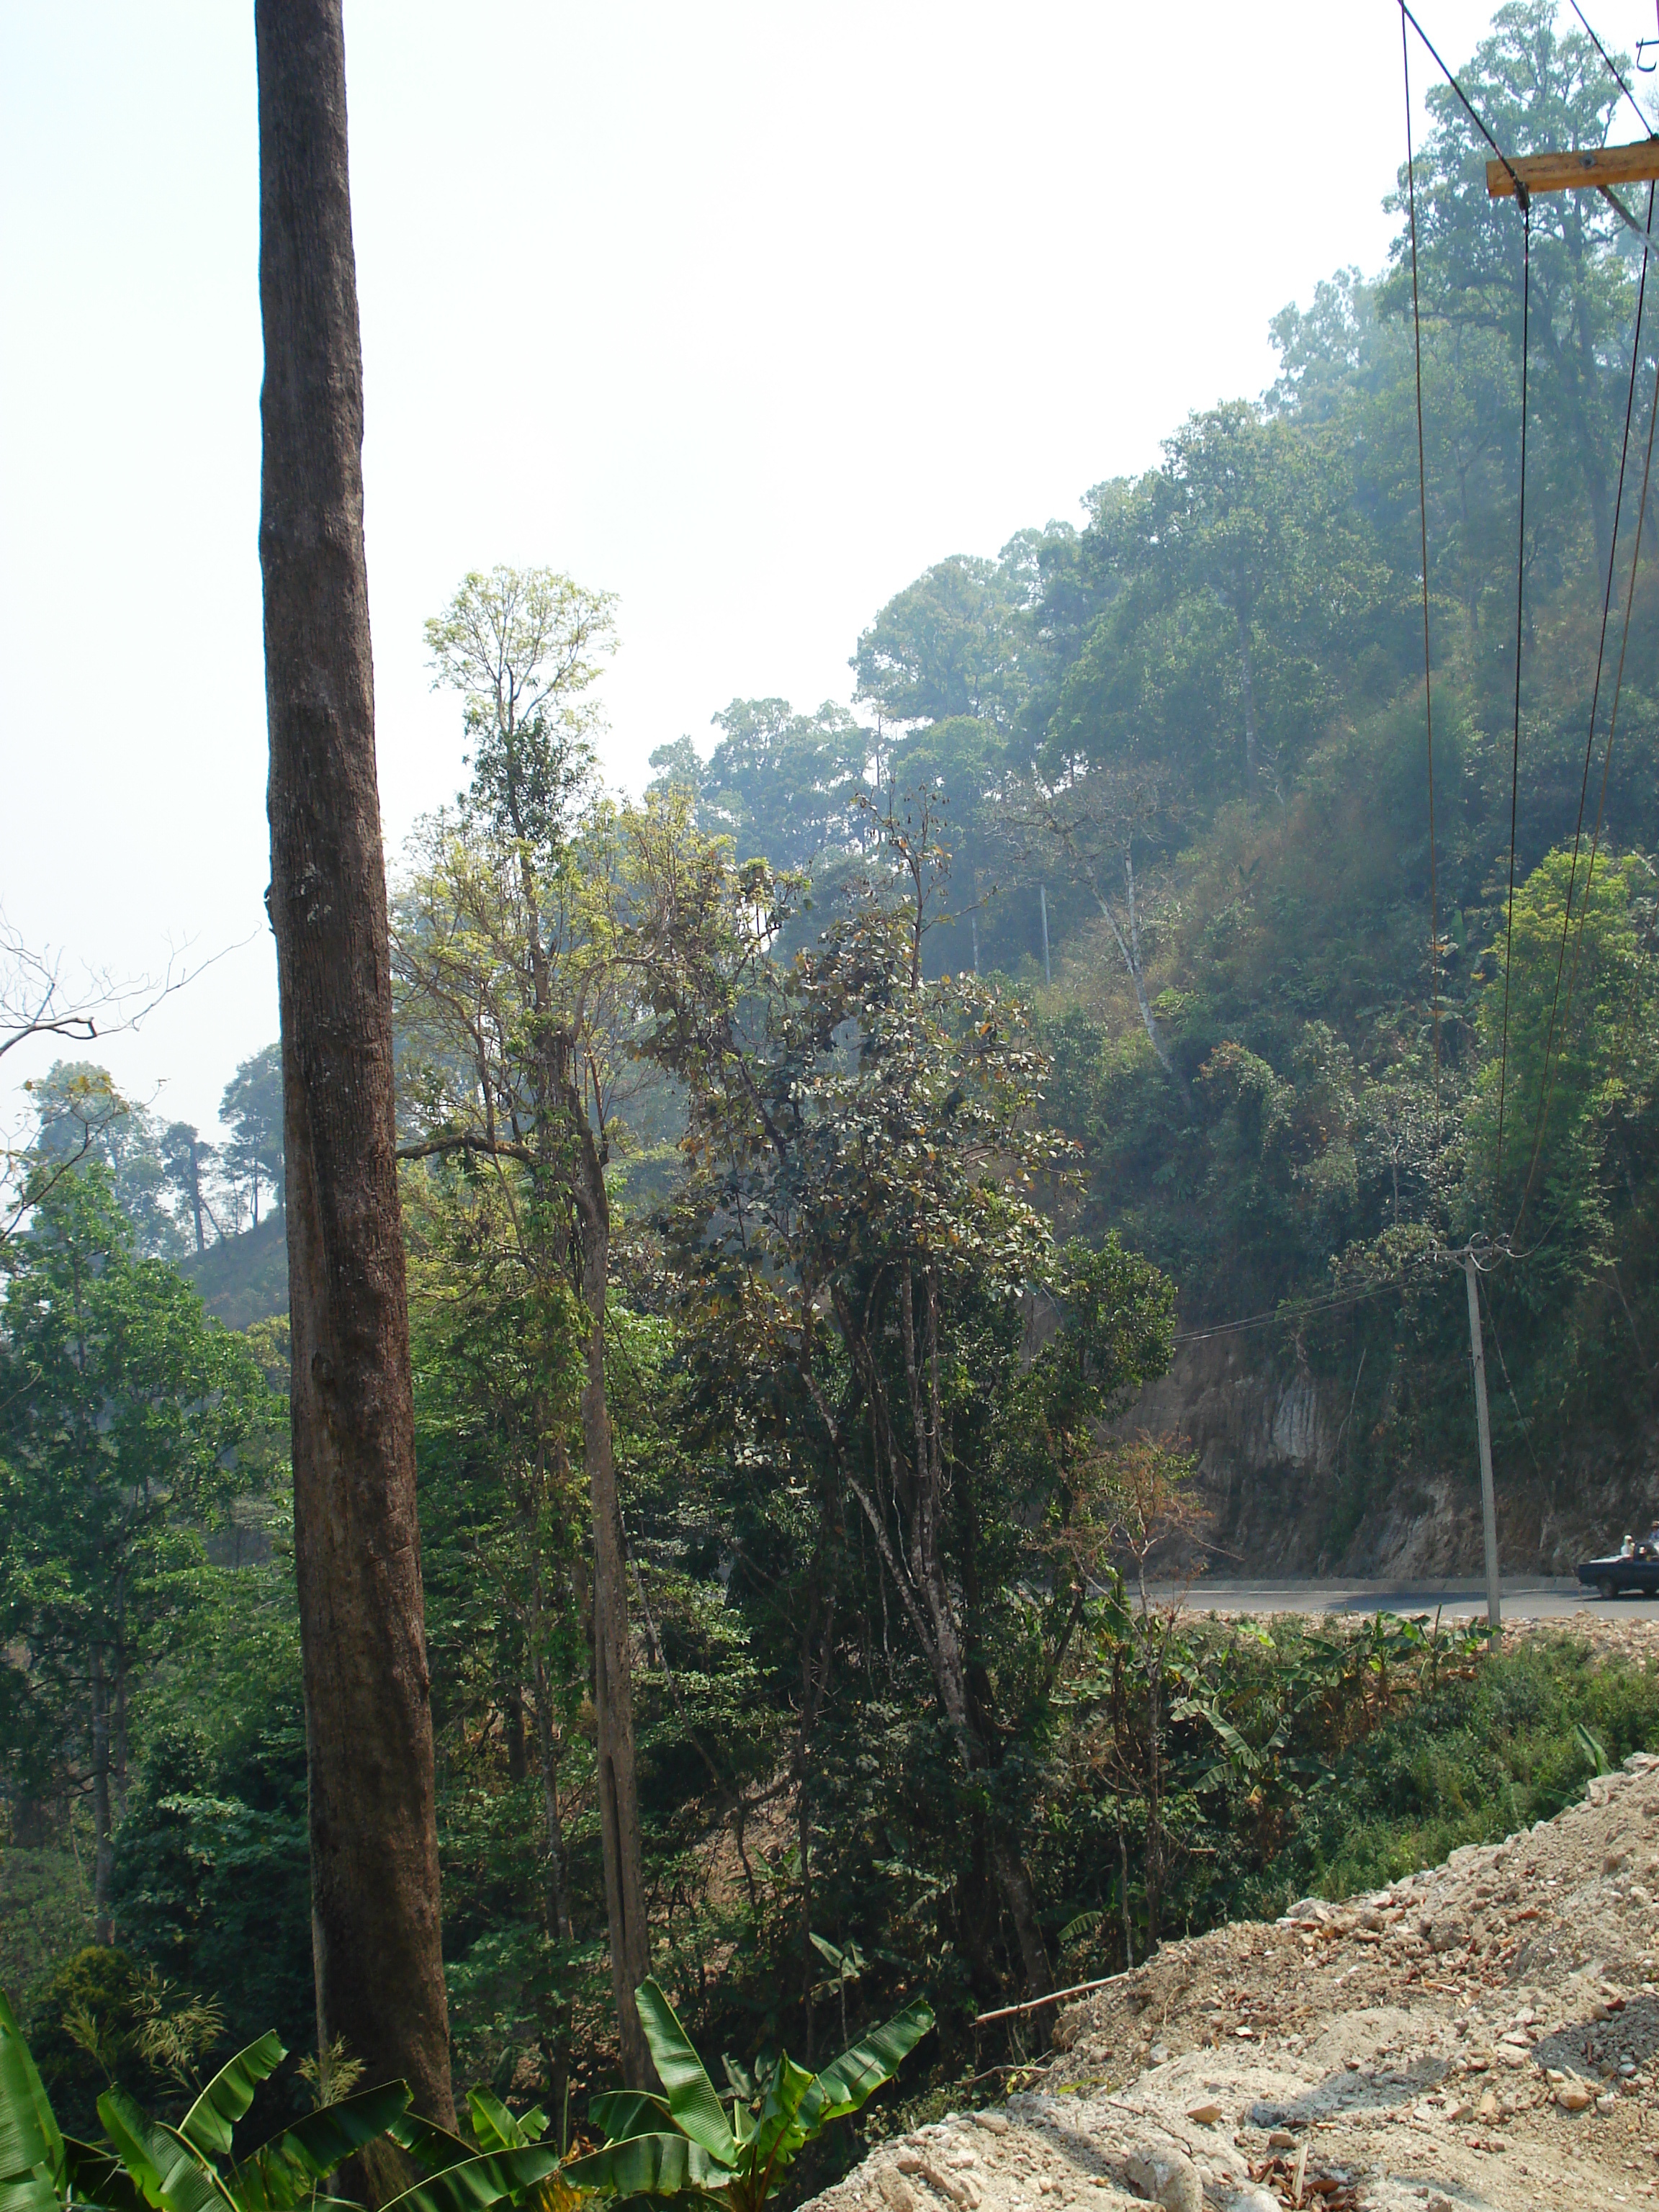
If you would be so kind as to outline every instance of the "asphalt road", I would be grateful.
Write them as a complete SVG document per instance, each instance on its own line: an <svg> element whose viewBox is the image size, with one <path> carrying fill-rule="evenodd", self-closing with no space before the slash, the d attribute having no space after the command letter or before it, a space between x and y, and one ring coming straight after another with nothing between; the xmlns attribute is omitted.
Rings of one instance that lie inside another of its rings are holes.
<svg viewBox="0 0 1659 2212"><path fill-rule="evenodd" d="M1245 1581L1205 1576L1185 1588L1187 1606L1198 1612L1368 1614L1384 1611L1402 1615L1440 1613L1446 1620L1486 1614L1485 1583L1475 1580L1427 1581L1409 1584L1316 1580ZM1613 1601L1582 1589L1574 1579L1517 1577L1503 1580L1502 1603L1504 1618L1565 1618L1579 1613L1659 1620L1659 1599L1622 1598ZM1176 1585L1160 1585L1152 1594L1162 1602L1177 1595Z"/></svg>

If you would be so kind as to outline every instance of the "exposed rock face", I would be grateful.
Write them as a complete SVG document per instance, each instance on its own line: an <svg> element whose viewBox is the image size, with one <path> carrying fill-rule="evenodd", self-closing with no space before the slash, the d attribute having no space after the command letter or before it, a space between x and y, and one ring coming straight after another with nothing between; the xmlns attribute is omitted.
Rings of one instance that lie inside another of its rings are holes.
<svg viewBox="0 0 1659 2212"><path fill-rule="evenodd" d="M1275 1360L1259 1335L1238 1334L1178 1346L1169 1374L1139 1395L1120 1428L1180 1437L1197 1457L1200 1483L1212 1510L1210 1532L1218 1571L1253 1575L1339 1573L1369 1578L1476 1576L1483 1563L1473 1407L1466 1463L1452 1468L1401 1468L1380 1488L1352 1431L1355 1382L1316 1376L1293 1358ZM1587 1435L1577 1464L1536 1469L1529 1461L1498 1467L1500 1549L1506 1571L1561 1573L1659 1512L1659 1438L1649 1438L1639 1454Z"/></svg>

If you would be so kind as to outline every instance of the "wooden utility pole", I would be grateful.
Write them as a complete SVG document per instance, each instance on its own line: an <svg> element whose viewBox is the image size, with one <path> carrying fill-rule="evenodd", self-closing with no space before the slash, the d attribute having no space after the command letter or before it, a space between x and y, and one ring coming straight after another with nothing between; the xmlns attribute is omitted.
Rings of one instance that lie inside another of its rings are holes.
<svg viewBox="0 0 1659 2212"><path fill-rule="evenodd" d="M1468 1294L1472 1357L1476 1403L1481 1486L1488 1624L1493 1632L1501 1628L1501 1599L1490 1425L1479 1294L1479 1270L1472 1250L1466 1248L1462 1255Z"/></svg>
<svg viewBox="0 0 1659 2212"><path fill-rule="evenodd" d="M1565 191L1589 189L1598 191L1630 232L1650 252L1659 246L1659 234L1650 233L1617 195L1615 185L1659 180L1659 135L1647 140L1602 149L1551 152L1490 161L1486 167L1489 198L1516 197L1525 205L1534 195Z"/></svg>
<svg viewBox="0 0 1659 2212"><path fill-rule="evenodd" d="M406 2078L417 2112L453 2127L446 1997L441 1963L433 1743L416 1506L408 1316L397 1166L388 927L375 758L372 664L363 533L362 364L349 185L342 0L256 0L260 185L260 292L264 349L260 534L270 758L270 913L279 969L292 1346L291 1416L297 1575L307 1729L313 1950L320 2051L339 2040L374 2083ZM362 2184L374 2202L402 2185L369 2160Z"/></svg>
<svg viewBox="0 0 1659 2212"><path fill-rule="evenodd" d="M1514 197L1518 184L1528 195L1585 187L1604 191L1616 184L1659 179L1659 137L1627 144L1598 149L1542 153L1486 162L1486 180L1489 197Z"/></svg>

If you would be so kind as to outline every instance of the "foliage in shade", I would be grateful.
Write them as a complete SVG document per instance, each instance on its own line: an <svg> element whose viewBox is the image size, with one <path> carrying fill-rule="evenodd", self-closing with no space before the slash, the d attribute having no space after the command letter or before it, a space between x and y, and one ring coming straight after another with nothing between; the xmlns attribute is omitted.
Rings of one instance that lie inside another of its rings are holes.
<svg viewBox="0 0 1659 2212"><path fill-rule="evenodd" d="M740 2087L732 2096L729 2116L675 2011L654 1981L648 1980L638 1992L639 2009L664 2093L659 2097L631 2094L596 2100L590 2115L609 2136L602 2149L569 2163L564 2177L572 2186L622 2198L687 2197L717 2199L732 2212L759 2212L803 2148L835 2121L857 2112L933 2025L931 2009L919 2002L867 2034L817 2074L796 2065L781 2051L747 2095Z"/></svg>

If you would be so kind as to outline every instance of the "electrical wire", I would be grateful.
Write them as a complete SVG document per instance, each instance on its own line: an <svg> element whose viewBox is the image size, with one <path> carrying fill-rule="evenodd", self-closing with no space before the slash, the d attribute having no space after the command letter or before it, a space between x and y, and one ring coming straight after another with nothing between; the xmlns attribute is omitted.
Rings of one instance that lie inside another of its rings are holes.
<svg viewBox="0 0 1659 2212"><path fill-rule="evenodd" d="M1654 136L1650 120L1641 109L1633 94L1599 38L1577 0L1570 0L1574 12L1595 48L1604 64L1649 136Z"/></svg>
<svg viewBox="0 0 1659 2212"><path fill-rule="evenodd" d="M1529 1426L1522 1412L1504 1357L1491 1287L1488 1284L1484 1293L1485 1309L1499 1368L1536 1472L1542 1477L1542 1471L1532 1439Z"/></svg>
<svg viewBox="0 0 1659 2212"><path fill-rule="evenodd" d="M1659 420L1659 370L1656 367L1654 398L1650 409L1641 495L1628 584L1623 629L1595 820L1586 878L1584 899L1581 904L1568 982L1566 1019L1569 1023L1583 947L1583 934L1603 827L1612 757L1617 728L1634 594L1644 528L1653 453L1656 420Z"/></svg>
<svg viewBox="0 0 1659 2212"><path fill-rule="evenodd" d="M1431 623L1426 530L1426 477L1424 428L1418 237L1407 12L1401 0L1401 40L1407 149L1408 214L1411 255L1417 435L1419 453L1420 543L1431 909L1431 1017L1433 1055L1434 1142L1437 1147L1440 1130L1441 1010L1431 653Z"/></svg>
<svg viewBox="0 0 1659 2212"><path fill-rule="evenodd" d="M1493 151L1510 178L1518 201L1524 209L1530 195L1508 157L1469 100L1455 75L1446 64L1405 0L1400 0L1401 9L1469 117Z"/></svg>
<svg viewBox="0 0 1659 2212"><path fill-rule="evenodd" d="M1170 1340L1173 1346L1191 1343L1281 1323L1288 1324L1342 1309L1402 1289L1406 1285L1403 1275L1357 1291L1288 1306L1200 1329L1179 1333Z"/></svg>
<svg viewBox="0 0 1659 2212"><path fill-rule="evenodd" d="M1553 1091L1552 1058L1580 854L1613 592L1642 333L1649 255L1644 252L1638 288L1620 460L1595 677L1567 895L1558 952L1558 963L1545 1043L1538 1109L1528 1175L1510 1241L1519 1233L1537 1175ZM1650 181L1647 226L1651 232L1656 185Z"/></svg>
<svg viewBox="0 0 1659 2212"><path fill-rule="evenodd" d="M1518 778L1522 647L1524 636L1525 509L1528 402L1531 196L1514 166L1405 0L1399 0L1401 16L1415 31L1463 108L1509 176L1523 221L1523 268L1521 447L1517 551L1516 632L1508 904L1506 913L1504 991L1500 1066L1499 1102L1492 1206L1496 1217L1501 1180L1507 1085L1507 1052L1518 798ZM1415 271L1414 178L1409 174L1409 79L1407 70L1408 187L1413 204L1414 313L1416 317ZM1420 484L1424 471L1420 391L1420 335L1419 331L1419 435ZM1423 508L1425 631L1427 620L1426 514L1425 500ZM1437 1046L1438 991L1434 1009Z"/></svg>
<svg viewBox="0 0 1659 2212"><path fill-rule="evenodd" d="M1531 206L1529 198L1523 204L1523 294L1516 637L1511 799L1498 1111L1492 1212L1496 1220L1501 1187L1507 1080L1507 1051L1510 995L1518 799L1518 775L1524 617L1524 585L1526 562L1525 520L1528 399Z"/></svg>

